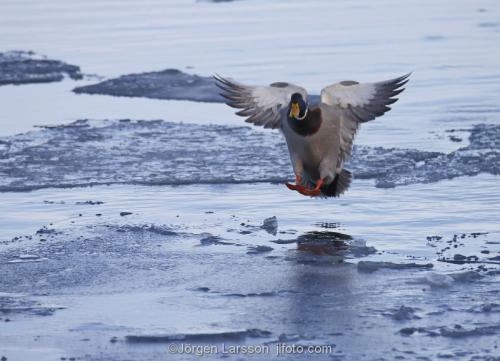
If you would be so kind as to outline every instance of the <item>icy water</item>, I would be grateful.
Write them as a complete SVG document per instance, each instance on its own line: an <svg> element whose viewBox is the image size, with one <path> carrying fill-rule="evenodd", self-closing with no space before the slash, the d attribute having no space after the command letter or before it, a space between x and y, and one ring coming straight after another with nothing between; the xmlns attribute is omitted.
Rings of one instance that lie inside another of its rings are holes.
<svg viewBox="0 0 500 361"><path fill-rule="evenodd" d="M320 346L284 358L330 360L497 360L500 356L500 265L499 108L500 7L496 1L455 2L241 1L0 1L0 51L29 50L79 67L85 78L45 84L0 85L0 356L9 360L190 360L198 356L179 352L182 346L216 345L216 352L205 352L205 359L273 359L278 346ZM414 71L407 89L389 114L362 127L350 167L356 176L352 187L342 198L327 200L310 199L288 191L281 182L292 177L283 141L277 132L249 128L223 104L76 94L71 89L128 74L158 71L171 68L207 77L216 72L251 84L287 80L303 85L316 95L324 85L346 79L376 81ZM256 355L223 353L229 346L260 346L264 351Z"/></svg>

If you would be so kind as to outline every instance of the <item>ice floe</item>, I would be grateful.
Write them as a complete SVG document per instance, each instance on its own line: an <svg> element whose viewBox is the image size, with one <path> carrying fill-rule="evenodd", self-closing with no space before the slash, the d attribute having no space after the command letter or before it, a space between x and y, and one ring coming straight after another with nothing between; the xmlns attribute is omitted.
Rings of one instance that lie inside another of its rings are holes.
<svg viewBox="0 0 500 361"><path fill-rule="evenodd" d="M214 125L201 125L156 121L134 121L128 120L106 121L79 120L63 126L46 127L36 131L0 138L0 191L23 191L52 187L68 187L113 184L173 185L180 184L215 183L282 182L293 177L285 142L277 132L259 132L247 127L234 127ZM416 183L427 183L463 176L473 176L482 172L496 175L500 173L500 125L476 125L470 130L469 145L448 154L407 149L371 147L361 146L355 147L353 158L348 168L352 170L355 178L374 179L377 187L391 187Z"/></svg>
<svg viewBox="0 0 500 361"><path fill-rule="evenodd" d="M168 69L163 71L124 75L115 79L111 79L95 84L78 87L73 90L77 94L81 93L88 94L99 94L132 97L142 97L158 99L185 100L208 102L224 102L223 97L219 95L219 90L211 77L206 77L188 74L176 69Z"/></svg>
<svg viewBox="0 0 500 361"><path fill-rule="evenodd" d="M128 342L140 343L161 342L185 341L186 342L217 342L241 340L248 338L262 338L269 337L272 333L268 331L259 329L248 329L244 330L226 330L218 332L181 333L175 334L151 334L129 335L125 336Z"/></svg>
<svg viewBox="0 0 500 361"><path fill-rule="evenodd" d="M68 64L61 61L49 59L31 52L19 51L10 51L8 52L0 53L0 85L14 84L14 85L34 83L44 83L62 81L66 76L76 80L84 78L78 66Z"/></svg>

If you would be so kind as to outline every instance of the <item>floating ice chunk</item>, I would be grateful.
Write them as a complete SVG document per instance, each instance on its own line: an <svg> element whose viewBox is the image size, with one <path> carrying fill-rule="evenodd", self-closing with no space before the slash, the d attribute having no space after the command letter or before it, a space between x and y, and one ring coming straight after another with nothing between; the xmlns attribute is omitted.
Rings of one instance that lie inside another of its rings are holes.
<svg viewBox="0 0 500 361"><path fill-rule="evenodd" d="M238 330L218 331L210 332L188 333L160 334L151 334L129 335L126 336L126 341L134 343L151 343L179 341L202 342L215 342L237 340L243 340L246 338L262 338L269 337L272 333L268 331L259 329L245 329L243 330Z"/></svg>
<svg viewBox="0 0 500 361"><path fill-rule="evenodd" d="M432 263L421 264L413 263L401 263L370 261L360 261L357 265L358 270L364 272L374 272L381 269L393 269L397 270L412 269L428 269L433 267Z"/></svg>
<svg viewBox="0 0 500 361"><path fill-rule="evenodd" d="M448 287L452 285L454 281L452 277L445 274L441 274L436 272L428 272L423 278L424 282L432 287Z"/></svg>
<svg viewBox="0 0 500 361"><path fill-rule="evenodd" d="M275 235L277 234L278 228L278 224L276 216L272 216L272 217L267 218L263 221L263 225L260 227L270 234Z"/></svg>
<svg viewBox="0 0 500 361"><path fill-rule="evenodd" d="M18 84L40 83L55 82L63 80L66 75L73 79L82 79L83 77L78 66L67 64L60 61L47 59L32 52L14 51L0 53L0 85L13 84L20 85Z"/></svg>
<svg viewBox="0 0 500 361"><path fill-rule="evenodd" d="M75 88L74 93L95 94L101 94L117 96L136 97L141 97L157 99L186 100L209 102L223 102L224 98L219 94L221 90L216 86L212 77L205 77L197 75L188 74L176 69L167 69L167 70L137 74L130 74L121 76L117 78L106 80L99 83Z"/></svg>
<svg viewBox="0 0 500 361"><path fill-rule="evenodd" d="M235 244L231 242L227 242L222 238L223 237L210 235L201 239L200 240L200 244L204 246L213 245L231 245Z"/></svg>
<svg viewBox="0 0 500 361"><path fill-rule="evenodd" d="M273 251L273 248L268 246L260 245L256 246L252 246L248 248L247 254L254 255L266 253Z"/></svg>
<svg viewBox="0 0 500 361"><path fill-rule="evenodd" d="M415 314L416 308L411 307L402 305L400 308L391 311L389 314L390 317L398 321L402 321L416 319L420 319L420 317L416 315Z"/></svg>
<svg viewBox="0 0 500 361"><path fill-rule="evenodd" d="M114 331L123 331L127 330L130 331L131 329L130 327L122 326L121 325L107 324L100 322L89 322L87 323L83 323L68 330L74 332L79 332L83 331L85 332L89 332Z"/></svg>
<svg viewBox="0 0 500 361"><path fill-rule="evenodd" d="M482 278L483 276L479 273L475 271L464 271L462 272L452 273L448 275L453 278L455 282L474 282Z"/></svg>
<svg viewBox="0 0 500 361"><path fill-rule="evenodd" d="M28 254L21 254L23 255L19 255L18 258L24 260L32 260L39 259L40 257L36 255Z"/></svg>
<svg viewBox="0 0 500 361"><path fill-rule="evenodd" d="M15 258L8 261L6 262L9 263L21 263L36 262L40 262L48 260L47 258L41 257L36 255L24 254L25 255L20 255Z"/></svg>

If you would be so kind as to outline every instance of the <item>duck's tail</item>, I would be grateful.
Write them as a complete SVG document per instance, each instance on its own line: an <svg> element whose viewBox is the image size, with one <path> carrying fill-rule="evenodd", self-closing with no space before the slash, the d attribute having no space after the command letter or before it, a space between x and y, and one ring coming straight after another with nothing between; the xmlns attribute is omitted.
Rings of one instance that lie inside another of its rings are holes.
<svg viewBox="0 0 500 361"><path fill-rule="evenodd" d="M352 173L344 168L339 175L338 173L334 180L330 184L326 185L321 188L322 195L328 197L338 197L346 191L349 187L351 183L352 179Z"/></svg>

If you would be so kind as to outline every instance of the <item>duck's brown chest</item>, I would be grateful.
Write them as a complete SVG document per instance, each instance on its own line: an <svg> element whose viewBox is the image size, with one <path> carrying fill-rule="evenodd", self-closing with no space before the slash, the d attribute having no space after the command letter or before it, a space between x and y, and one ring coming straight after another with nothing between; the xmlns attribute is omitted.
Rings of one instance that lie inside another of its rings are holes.
<svg viewBox="0 0 500 361"><path fill-rule="evenodd" d="M309 109L307 114L304 119L300 120L293 118L286 118L289 126L293 132L300 136L310 136L318 132L321 126L322 122L321 108L316 107Z"/></svg>

